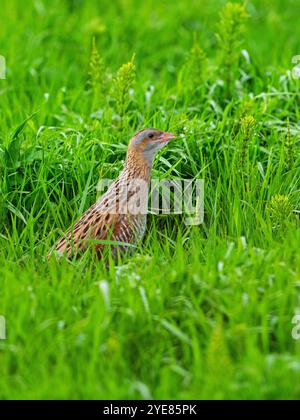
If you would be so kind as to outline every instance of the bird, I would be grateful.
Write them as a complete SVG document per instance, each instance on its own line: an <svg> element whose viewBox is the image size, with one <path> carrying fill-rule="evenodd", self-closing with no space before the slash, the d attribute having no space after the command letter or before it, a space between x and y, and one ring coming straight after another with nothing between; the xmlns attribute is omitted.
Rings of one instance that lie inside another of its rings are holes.
<svg viewBox="0 0 300 420"><path fill-rule="evenodd" d="M98 259L102 259L108 246L111 250L112 259L116 262L139 244L145 233L147 221L148 195L148 189L151 179L151 171L154 158L157 152L168 144L177 135L154 128L147 128L136 132L129 142L125 164L117 179L111 184L106 193L99 198L66 233L57 243L55 247L55 254L64 255L69 259L78 258L88 249L93 248Z"/></svg>

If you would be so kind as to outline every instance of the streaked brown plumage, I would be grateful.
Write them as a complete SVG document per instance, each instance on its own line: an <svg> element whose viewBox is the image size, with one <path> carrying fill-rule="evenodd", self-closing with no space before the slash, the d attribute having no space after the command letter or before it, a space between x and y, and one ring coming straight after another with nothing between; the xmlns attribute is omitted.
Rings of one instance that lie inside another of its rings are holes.
<svg viewBox="0 0 300 420"><path fill-rule="evenodd" d="M119 243L112 245L112 255L116 259L118 254L123 255L131 245L136 245L142 238L145 231L147 218L148 190L153 159L157 151L163 147L170 140L176 137L172 134L155 129L146 129L138 132L134 135L129 144L126 161L123 170L107 191L80 219L58 242L56 246L56 252L64 254L69 258L79 255L92 245L100 259L106 244L100 241L113 241Z"/></svg>

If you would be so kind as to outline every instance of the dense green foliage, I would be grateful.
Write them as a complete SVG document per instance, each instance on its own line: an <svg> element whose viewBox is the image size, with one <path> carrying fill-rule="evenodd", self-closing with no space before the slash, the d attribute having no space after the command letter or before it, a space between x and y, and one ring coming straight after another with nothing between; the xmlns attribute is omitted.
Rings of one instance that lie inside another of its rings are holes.
<svg viewBox="0 0 300 420"><path fill-rule="evenodd" d="M293 211L299 209L299 133L300 82L292 77L292 57L300 53L299 1L250 0L245 7L240 3L228 4L222 0L205 1L69 0L35 0L26 5L20 0L1 0L0 30L0 52L7 60L7 79L0 81L0 312L7 320L7 340L0 342L0 398L300 398L300 343L292 338L292 319L300 310L300 240L299 219ZM159 178L203 178L205 182L205 223L200 226L185 226L181 216L151 216L144 242L135 256L108 271L88 254L77 262L47 260L46 255L55 241L96 199L98 178L115 178L123 164L128 140L136 130L149 125L175 132L179 135L155 160L153 175Z"/></svg>

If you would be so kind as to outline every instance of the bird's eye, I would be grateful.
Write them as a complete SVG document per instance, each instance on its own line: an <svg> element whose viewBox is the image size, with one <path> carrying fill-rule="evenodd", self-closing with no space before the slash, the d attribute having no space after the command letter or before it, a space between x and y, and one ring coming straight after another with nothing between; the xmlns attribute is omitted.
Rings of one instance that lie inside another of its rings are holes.
<svg viewBox="0 0 300 420"><path fill-rule="evenodd" d="M152 139L154 136L154 135L155 134L151 133L147 136Z"/></svg>

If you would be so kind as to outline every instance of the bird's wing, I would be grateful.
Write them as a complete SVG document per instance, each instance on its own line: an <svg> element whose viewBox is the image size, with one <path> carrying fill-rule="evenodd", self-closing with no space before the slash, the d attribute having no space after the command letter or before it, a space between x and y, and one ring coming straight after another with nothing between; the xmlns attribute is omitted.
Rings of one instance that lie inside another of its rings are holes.
<svg viewBox="0 0 300 420"><path fill-rule="evenodd" d="M113 234L116 225L118 227L120 215L116 214L102 212L97 209L97 205L93 205L66 234L65 236L61 238L57 244L56 249L58 253L66 254L70 258L74 255L84 252L92 242L92 241L112 239ZM95 247L98 251L103 245L95 243Z"/></svg>
<svg viewBox="0 0 300 420"><path fill-rule="evenodd" d="M111 243L114 256L117 254L117 250L121 253L125 252L130 244L134 243L135 239L135 233L133 224L129 222L126 216L118 214L102 213L95 211L91 207L65 236L59 240L56 247L56 251L60 254L65 254L69 259L73 256L79 255L83 252L90 246L94 247L95 251L100 259L103 248ZM107 245L105 242L101 243L101 241L107 241Z"/></svg>
<svg viewBox="0 0 300 420"><path fill-rule="evenodd" d="M100 211L96 204L86 211L86 212L74 226L58 242L56 246L56 252L60 254L64 254L69 258L75 255L78 255L85 251L89 246L93 246L96 251L98 256L100 257L102 251L106 244L100 242L102 241L115 242L124 243L124 245L117 246L117 244L113 247L114 253L118 247L120 252L122 252L129 246L125 243L133 243L135 239L134 226L130 221L126 215Z"/></svg>
<svg viewBox="0 0 300 420"><path fill-rule="evenodd" d="M107 192L102 196L100 200L90 207L74 226L68 231L64 237L59 240L56 246L56 252L67 255L69 259L74 255L84 252L94 240L94 247L99 256L106 243L97 243L97 241L103 241L107 240L125 243L133 243L135 239L135 226L128 215L124 213L122 206L127 203L126 196L122 196L122 188L120 188L120 181L117 179L111 186ZM121 252L126 246L125 244L118 246Z"/></svg>

